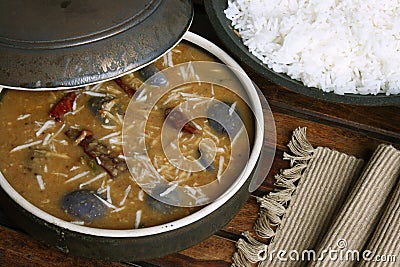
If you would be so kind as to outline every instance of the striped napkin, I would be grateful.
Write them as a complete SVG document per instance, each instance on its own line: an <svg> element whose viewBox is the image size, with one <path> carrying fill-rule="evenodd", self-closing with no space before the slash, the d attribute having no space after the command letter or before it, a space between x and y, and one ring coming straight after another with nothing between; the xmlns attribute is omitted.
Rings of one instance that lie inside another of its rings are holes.
<svg viewBox="0 0 400 267"><path fill-rule="evenodd" d="M288 146L292 154L284 153L284 159L289 160L291 167L276 175L276 190L259 199L260 207L259 216L254 226L256 237L252 236L247 232L237 243L238 250L233 257L233 266L252 266L251 263L257 263L261 266L355 266L359 263L363 266L381 266L379 265L365 265L371 263L359 259L343 260L339 256L347 256L357 250L362 253L365 246L373 253L391 253L398 256L399 246L393 246L392 239L399 240L399 202L397 198L390 201L391 205L385 206L400 174L400 151L388 145L380 145L366 165L363 160L323 147L313 148L306 138L306 128L299 128L294 131L292 139ZM397 210L397 218L392 212ZM369 236L373 236L369 244Z"/></svg>
<svg viewBox="0 0 400 267"><path fill-rule="evenodd" d="M400 196L400 181L399 181L395 190L391 196L384 213L378 224L378 226L366 248L366 250L376 253L378 255L385 255L385 258L380 261L369 261L362 259L360 264L356 266L365 267L373 267L385 264L392 267L400 266ZM397 260L392 262L389 262L390 259Z"/></svg>
<svg viewBox="0 0 400 267"><path fill-rule="evenodd" d="M374 231L385 209L385 204L393 189L400 174L400 152L391 146L384 145L380 145L376 150L353 189L328 232L318 247L318 253L324 249L329 248L341 251L357 251L361 253L370 236ZM353 266L355 261L359 261L361 257L347 257L344 253L344 257L335 261L335 266ZM322 266L327 267L332 266L332 261L329 257L325 257L322 261L315 261L308 266ZM393 223L390 221L386 221L382 224L388 224ZM399 234L396 239L400 239ZM376 249L374 247L371 251Z"/></svg>

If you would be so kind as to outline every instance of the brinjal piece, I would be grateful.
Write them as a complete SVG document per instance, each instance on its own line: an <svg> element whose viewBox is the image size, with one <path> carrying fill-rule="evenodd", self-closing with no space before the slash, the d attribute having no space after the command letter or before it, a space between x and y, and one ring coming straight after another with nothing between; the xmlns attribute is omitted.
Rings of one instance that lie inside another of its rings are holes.
<svg viewBox="0 0 400 267"><path fill-rule="evenodd" d="M89 222L101 217L104 216L107 210L107 206L101 201L95 193L89 190L83 189L70 192L63 196L61 200L61 208L69 215L77 219Z"/></svg>
<svg viewBox="0 0 400 267"><path fill-rule="evenodd" d="M146 199L145 200L148 206L149 206L153 209L163 214L170 214L174 209L175 211L176 207L162 202L148 195L146 195Z"/></svg>
<svg viewBox="0 0 400 267"><path fill-rule="evenodd" d="M163 214L169 214L173 212L177 209L177 207L160 201L147 194L145 194L145 201L147 204L149 206L154 210ZM167 187L157 185L156 187L152 189L152 194L155 195L160 195L168 189ZM166 196L163 197L170 198L171 200L171 198L175 200L177 196L175 191L171 191L173 192L169 192Z"/></svg>
<svg viewBox="0 0 400 267"><path fill-rule="evenodd" d="M90 110L95 117L100 121L103 123L101 124L109 125L110 123L109 118L108 120L105 116L101 116L100 112L102 108L102 106L104 102L104 98L100 97L91 97L88 101L88 105Z"/></svg>
<svg viewBox="0 0 400 267"><path fill-rule="evenodd" d="M225 129L220 123L213 119L209 118L208 117L208 122L211 128L215 130L217 133L224 134L226 133Z"/></svg>
<svg viewBox="0 0 400 267"><path fill-rule="evenodd" d="M116 121L115 122L116 118L115 116L118 112L118 114L122 114L123 112L121 110L120 106L117 102L116 104L116 99L115 99L108 97L100 97L94 96L96 97L91 97L88 101L88 106L93 115L104 125L115 125Z"/></svg>
<svg viewBox="0 0 400 267"><path fill-rule="evenodd" d="M217 102L212 104L207 111L207 116L210 127L214 129L217 133L221 134L225 134L229 133L234 137L240 130L243 124L240 118L240 114L236 109L232 110L232 103Z"/></svg>
<svg viewBox="0 0 400 267"><path fill-rule="evenodd" d="M158 75L152 80L151 84L157 86L164 85L167 83L167 79L163 73L153 64L149 64L149 65L139 70L139 73L142 79L145 81L151 77L158 73Z"/></svg>
<svg viewBox="0 0 400 267"><path fill-rule="evenodd" d="M214 166L211 161L209 161L206 157L205 153L199 147L198 151L199 155L199 161L202 166L208 171L213 172L216 170Z"/></svg>

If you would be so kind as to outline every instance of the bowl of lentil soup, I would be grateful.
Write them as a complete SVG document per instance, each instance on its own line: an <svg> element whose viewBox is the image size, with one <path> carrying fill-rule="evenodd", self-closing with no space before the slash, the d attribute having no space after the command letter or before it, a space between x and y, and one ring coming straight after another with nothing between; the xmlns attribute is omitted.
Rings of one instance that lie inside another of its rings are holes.
<svg viewBox="0 0 400 267"><path fill-rule="evenodd" d="M194 95L217 99L227 106L213 113L235 114L245 122L244 126L251 137L249 156L230 186L211 201L193 205L173 205L160 200L151 193L139 186L126 159L127 155L123 148L122 135L125 112L135 94L150 76L161 70L167 69L184 62L201 61L219 62L240 70L239 65L228 55L209 41L188 31L180 43L154 62L140 70L109 81L83 88L60 91L49 91L33 92L10 90L3 91L0 107L3 127L0 151L8 157L2 157L0 178L2 206L10 207L4 211L32 236L64 252L87 257L111 260L140 260L158 257L187 248L210 236L230 221L249 197L248 187L263 145L264 119L260 99L253 84L246 78L243 87L248 100L248 105L237 96L225 88L206 84L186 84L162 98L152 114L155 124L146 126L148 139L144 144L153 164L162 172L169 171L171 167L160 152L158 132L151 132L152 128L165 123L174 128L176 121L182 121L182 114L172 111L178 102ZM198 161L203 168L198 172L178 171L167 179L170 185L180 179L186 180L184 186L197 187L200 177L205 184L218 179L219 175L227 168L229 161L221 160L228 158L230 151L226 147L228 143L226 130L212 120L195 120L186 122L179 127L181 148L187 147L187 157ZM199 146L198 138L222 139L213 160L201 156L203 147ZM171 195L172 187L155 189L157 196ZM169 77L159 76L158 83L163 84Z"/></svg>

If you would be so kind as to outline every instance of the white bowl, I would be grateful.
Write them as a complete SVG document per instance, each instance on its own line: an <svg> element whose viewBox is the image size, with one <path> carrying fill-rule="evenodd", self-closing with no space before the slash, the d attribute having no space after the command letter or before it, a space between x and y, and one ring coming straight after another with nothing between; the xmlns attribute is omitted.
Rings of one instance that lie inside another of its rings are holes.
<svg viewBox="0 0 400 267"><path fill-rule="evenodd" d="M231 220L249 197L248 186L250 182L252 172L256 165L262 148L264 135L263 112L259 96L256 89L246 74L243 83L256 119L262 123L255 123L255 133L251 152L246 168L226 192L214 201L192 214L181 219L157 226L128 230L115 230L92 228L78 225L62 220L47 213L33 205L20 195L8 182L0 172L0 184L3 191L1 195L3 205L6 205L5 213L31 235L60 250L76 255L111 260L140 260L158 257L184 249L193 245L210 236ZM187 32L183 39L208 51L228 66L244 72L238 64L225 52L209 41L191 32Z"/></svg>

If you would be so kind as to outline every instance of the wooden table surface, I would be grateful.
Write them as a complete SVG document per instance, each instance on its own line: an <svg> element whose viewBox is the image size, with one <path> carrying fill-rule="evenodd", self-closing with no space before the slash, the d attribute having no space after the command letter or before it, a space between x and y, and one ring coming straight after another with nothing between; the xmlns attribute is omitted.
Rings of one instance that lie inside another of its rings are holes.
<svg viewBox="0 0 400 267"><path fill-rule="evenodd" d="M309 139L314 146L325 146L363 158L368 158L379 143L391 143L396 147L400 147L400 106L371 107L337 104L322 101L291 92L262 78L244 66L245 70L262 91L269 103L274 115L277 133L277 151L271 170L262 186L254 193L233 220L217 233L200 243L188 249L165 257L144 262L106 262L69 256L54 250L32 239L21 231L0 212L0 266L141 266L146 267L153 266L230 266L232 256L235 251L235 243L243 231L251 231L259 209L254 196L263 196L271 189L273 177L280 169L288 167L288 163L282 160L283 152L287 151L286 145L290 139L292 131L299 126L306 126ZM190 30L207 38L226 50L214 33L202 6L195 3L195 20Z"/></svg>

